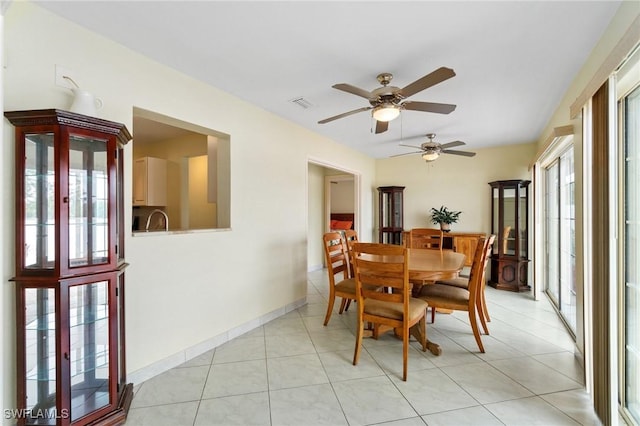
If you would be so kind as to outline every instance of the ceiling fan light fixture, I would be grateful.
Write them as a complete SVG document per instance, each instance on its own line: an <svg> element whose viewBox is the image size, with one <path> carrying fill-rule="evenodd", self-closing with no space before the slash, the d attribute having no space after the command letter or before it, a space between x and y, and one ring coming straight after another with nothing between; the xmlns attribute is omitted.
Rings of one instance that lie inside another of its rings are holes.
<svg viewBox="0 0 640 426"><path fill-rule="evenodd" d="M428 151L422 154L422 158L427 162L431 162L434 161L439 158L439 152L437 151Z"/></svg>
<svg viewBox="0 0 640 426"><path fill-rule="evenodd" d="M383 122L387 122L391 121L399 116L400 110L398 106L390 103L385 103L374 108L372 114L375 120Z"/></svg>

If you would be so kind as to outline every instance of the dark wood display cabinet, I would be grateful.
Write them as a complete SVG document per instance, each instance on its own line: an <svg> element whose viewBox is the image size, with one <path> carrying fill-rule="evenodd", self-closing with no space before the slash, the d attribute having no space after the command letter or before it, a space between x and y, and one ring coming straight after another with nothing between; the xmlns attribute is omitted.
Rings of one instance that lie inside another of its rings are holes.
<svg viewBox="0 0 640 426"><path fill-rule="evenodd" d="M123 184L123 147L132 137L122 124L60 110L6 111L5 116L15 126L16 176L16 195L15 274L17 313L17 425L116 425L124 423L133 395L133 385L126 382L124 324L124 288L125 284Z"/></svg>
<svg viewBox="0 0 640 426"><path fill-rule="evenodd" d="M403 233L403 192L405 187L397 186L378 187L379 197L379 242L384 243L401 245Z"/></svg>
<svg viewBox="0 0 640 426"><path fill-rule="evenodd" d="M491 187L491 204L492 208L491 221L491 233L496 235L491 260L491 280L489 284L494 288L518 292L531 290L528 281L528 192L529 180L505 180L488 183Z"/></svg>

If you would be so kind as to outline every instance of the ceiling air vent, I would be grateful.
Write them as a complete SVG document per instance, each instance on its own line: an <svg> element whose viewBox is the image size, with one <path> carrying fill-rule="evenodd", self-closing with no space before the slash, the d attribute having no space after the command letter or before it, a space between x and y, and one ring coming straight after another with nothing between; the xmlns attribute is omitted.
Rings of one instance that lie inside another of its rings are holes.
<svg viewBox="0 0 640 426"><path fill-rule="evenodd" d="M296 97L298 98L291 99L290 102L297 105L301 108L304 109L308 109L312 107L313 105L308 101L302 97Z"/></svg>

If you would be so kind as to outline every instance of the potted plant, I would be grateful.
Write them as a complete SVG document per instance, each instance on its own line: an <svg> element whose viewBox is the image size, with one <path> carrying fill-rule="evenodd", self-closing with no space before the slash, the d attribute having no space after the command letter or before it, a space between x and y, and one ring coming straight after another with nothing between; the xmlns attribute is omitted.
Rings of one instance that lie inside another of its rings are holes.
<svg viewBox="0 0 640 426"><path fill-rule="evenodd" d="M442 205L439 209L431 208L431 220L433 224L439 224L442 231L447 232L450 230L450 224L457 222L461 212L448 210L448 208Z"/></svg>

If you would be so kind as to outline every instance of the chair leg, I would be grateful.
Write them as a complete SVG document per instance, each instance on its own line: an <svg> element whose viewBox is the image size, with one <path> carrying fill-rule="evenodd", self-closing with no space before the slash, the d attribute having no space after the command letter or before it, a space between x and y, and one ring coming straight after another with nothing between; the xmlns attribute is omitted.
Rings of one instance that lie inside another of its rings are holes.
<svg viewBox="0 0 640 426"><path fill-rule="evenodd" d="M328 306L324 322L324 326L327 326L331 316L333 307L334 306L335 298L330 296L328 303Z"/></svg>
<svg viewBox="0 0 640 426"><path fill-rule="evenodd" d="M346 304L344 310L345 311L347 311L350 306L352 300L350 299L346 299Z"/></svg>
<svg viewBox="0 0 640 426"><path fill-rule="evenodd" d="M341 314L348 308L348 304L347 303L348 299L344 298L342 298L341 305L340 304L339 314Z"/></svg>
<svg viewBox="0 0 640 426"><path fill-rule="evenodd" d="M436 308L433 306L430 307L431 311L431 323L433 324L435 322L435 318Z"/></svg>
<svg viewBox="0 0 640 426"><path fill-rule="evenodd" d="M426 321L426 311L419 321L410 328L410 334L414 336L418 342L422 345L423 352L427 352L427 344Z"/></svg>
<svg viewBox="0 0 640 426"><path fill-rule="evenodd" d="M489 322L491 321L490 317L488 313L487 305L484 291L482 291L481 295L481 299L482 309L484 316L487 322Z"/></svg>
<svg viewBox="0 0 640 426"><path fill-rule="evenodd" d="M477 322L475 310L473 309L469 311L469 319L476 342L477 343L481 353L485 353L485 350L482 343L480 334Z"/></svg>
<svg viewBox="0 0 640 426"><path fill-rule="evenodd" d="M478 297L476 304L476 309L485 334L489 336L489 332L487 324L481 304L480 300Z"/></svg>
<svg viewBox="0 0 640 426"><path fill-rule="evenodd" d="M408 327L405 326L403 332L403 381L407 380L408 358L409 336L409 331Z"/></svg>
<svg viewBox="0 0 640 426"><path fill-rule="evenodd" d="M362 320L362 316L359 314L357 331L355 347L354 352L353 365L357 365L359 359L362 341L364 330L364 321Z"/></svg>

